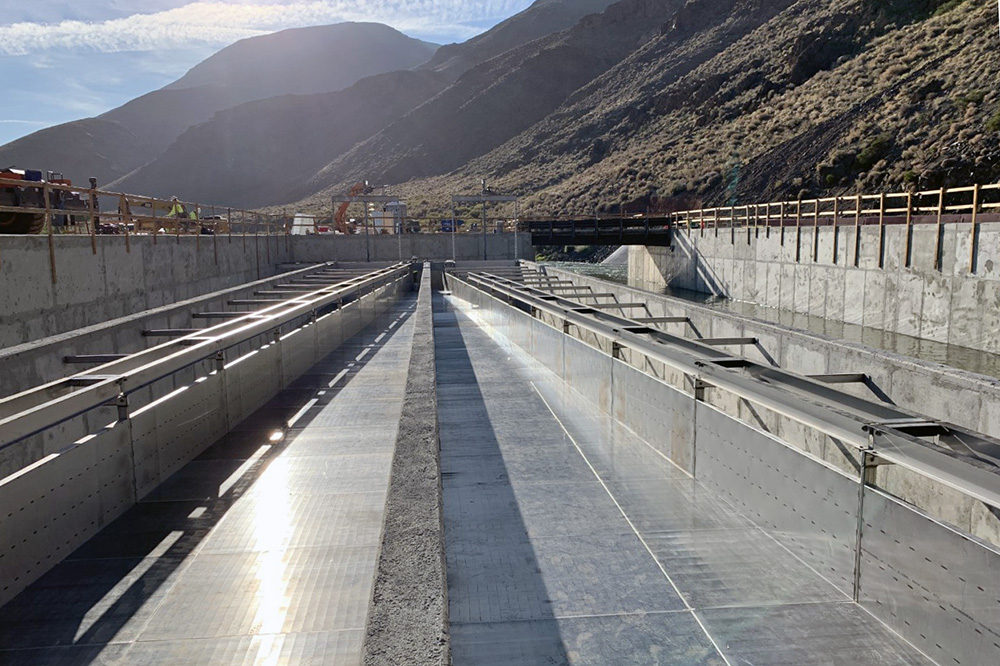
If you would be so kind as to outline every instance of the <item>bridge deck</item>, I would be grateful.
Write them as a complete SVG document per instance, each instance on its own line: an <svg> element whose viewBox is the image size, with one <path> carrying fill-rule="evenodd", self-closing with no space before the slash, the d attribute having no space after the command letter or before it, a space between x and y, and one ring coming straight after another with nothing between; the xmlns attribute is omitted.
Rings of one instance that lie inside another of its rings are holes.
<svg viewBox="0 0 1000 666"><path fill-rule="evenodd" d="M375 568L392 457L405 387L412 332L412 299L407 299L392 313L345 344L64 561L0 610L0 664L358 664ZM295 422L282 441L271 441L271 435L290 419Z"/></svg>
<svg viewBox="0 0 1000 666"><path fill-rule="evenodd" d="M552 664L831 664L928 665L932 663L743 515L665 459L651 447L580 398L566 384L514 348L499 345L440 296L435 312L447 563L454 663L483 665Z"/></svg>

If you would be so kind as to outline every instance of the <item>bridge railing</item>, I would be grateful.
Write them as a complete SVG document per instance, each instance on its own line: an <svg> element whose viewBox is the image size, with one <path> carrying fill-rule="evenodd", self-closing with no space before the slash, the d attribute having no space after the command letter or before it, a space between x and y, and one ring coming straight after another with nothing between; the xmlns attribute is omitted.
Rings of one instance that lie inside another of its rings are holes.
<svg viewBox="0 0 1000 666"><path fill-rule="evenodd" d="M913 228L918 225L936 225L938 232L934 255L940 263L945 224L970 223L970 272L975 270L978 236L981 223L1000 221L1000 183L931 190L873 194L863 194L686 210L671 214L675 227L688 233L714 233L717 237L722 229L728 231L734 243L737 230L771 233L776 227L783 243L786 233L794 233L796 240L796 262L801 259L802 249L800 243L803 228L840 227L854 228L855 235L854 265L858 265L860 251L857 242L863 226L878 225L880 246L884 246L887 226L903 224L906 228L904 254L904 265L910 267L912 259ZM813 233L812 258L818 262L819 245L817 233ZM879 268L884 263L884 252L879 252Z"/></svg>

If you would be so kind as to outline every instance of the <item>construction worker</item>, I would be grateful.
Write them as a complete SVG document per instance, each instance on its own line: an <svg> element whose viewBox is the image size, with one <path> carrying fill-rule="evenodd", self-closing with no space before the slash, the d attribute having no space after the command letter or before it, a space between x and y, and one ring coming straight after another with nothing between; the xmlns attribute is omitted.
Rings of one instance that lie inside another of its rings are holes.
<svg viewBox="0 0 1000 666"><path fill-rule="evenodd" d="M183 218L187 216L186 210L183 204L182 204L175 195L171 200L171 206L169 211L167 217L172 218Z"/></svg>

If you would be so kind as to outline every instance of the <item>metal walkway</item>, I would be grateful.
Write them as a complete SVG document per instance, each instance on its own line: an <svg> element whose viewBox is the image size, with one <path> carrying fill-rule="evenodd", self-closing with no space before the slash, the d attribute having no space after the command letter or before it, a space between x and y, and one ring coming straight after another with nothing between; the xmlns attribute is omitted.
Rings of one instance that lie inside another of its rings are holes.
<svg viewBox="0 0 1000 666"><path fill-rule="evenodd" d="M406 296L398 306L322 361L285 390L0 610L0 664L308 664L358 664L377 557L384 505L410 353L414 299Z"/></svg>
<svg viewBox="0 0 1000 666"><path fill-rule="evenodd" d="M933 664L761 528L576 393L568 385L506 341L491 339L443 296L437 296L435 315L447 564L454 664L488 665L583 664L786 665L928 665Z"/></svg>

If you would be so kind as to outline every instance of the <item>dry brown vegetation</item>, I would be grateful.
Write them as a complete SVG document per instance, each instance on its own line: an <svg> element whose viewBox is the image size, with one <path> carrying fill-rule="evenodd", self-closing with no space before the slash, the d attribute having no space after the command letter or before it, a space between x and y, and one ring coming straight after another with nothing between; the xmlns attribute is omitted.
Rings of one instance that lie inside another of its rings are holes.
<svg viewBox="0 0 1000 666"><path fill-rule="evenodd" d="M994 86L1000 66L995 5L987 0L910 2L877 0L760 2L749 0L695 0L674 8L664 1L663 29L617 64L569 96L557 109L513 138L448 174L417 179L396 188L412 197L418 213L444 210L450 193L477 190L480 177L488 177L497 189L524 195L529 213L584 214L675 207L682 201L721 204L863 190L871 192L995 181L1000 175L1000 96Z"/></svg>

